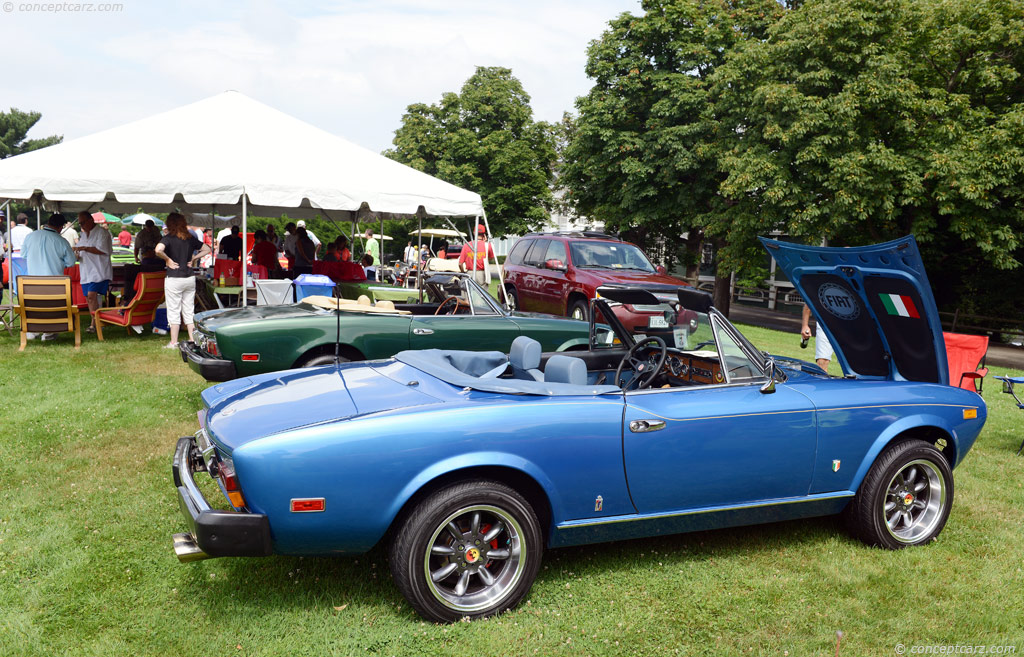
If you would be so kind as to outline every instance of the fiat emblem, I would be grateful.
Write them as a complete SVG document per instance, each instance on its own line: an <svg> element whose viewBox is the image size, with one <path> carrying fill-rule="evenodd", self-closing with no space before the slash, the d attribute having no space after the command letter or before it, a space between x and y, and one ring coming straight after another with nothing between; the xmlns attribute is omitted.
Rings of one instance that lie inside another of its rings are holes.
<svg viewBox="0 0 1024 657"><path fill-rule="evenodd" d="M908 492L904 496L903 500L904 504L909 506L914 500L914 495Z"/></svg>

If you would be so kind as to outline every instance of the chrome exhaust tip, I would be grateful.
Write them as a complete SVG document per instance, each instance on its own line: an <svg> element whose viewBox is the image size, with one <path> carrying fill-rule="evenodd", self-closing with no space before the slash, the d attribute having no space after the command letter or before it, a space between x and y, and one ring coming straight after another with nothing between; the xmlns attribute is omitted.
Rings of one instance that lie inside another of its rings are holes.
<svg viewBox="0 0 1024 657"><path fill-rule="evenodd" d="M181 563L187 563L212 558L204 552L199 547L190 533L177 533L172 536L174 550L175 554Z"/></svg>

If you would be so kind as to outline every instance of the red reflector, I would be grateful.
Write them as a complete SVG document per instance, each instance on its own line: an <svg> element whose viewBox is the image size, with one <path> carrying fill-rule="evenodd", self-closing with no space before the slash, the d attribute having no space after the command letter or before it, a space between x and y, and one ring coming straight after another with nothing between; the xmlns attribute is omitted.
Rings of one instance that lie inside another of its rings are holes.
<svg viewBox="0 0 1024 657"><path fill-rule="evenodd" d="M244 361L258 362L260 359L260 355L257 353L246 353L241 355L241 360Z"/></svg>
<svg viewBox="0 0 1024 657"><path fill-rule="evenodd" d="M293 498L290 503L290 508L292 512L321 512L325 510L325 498Z"/></svg>

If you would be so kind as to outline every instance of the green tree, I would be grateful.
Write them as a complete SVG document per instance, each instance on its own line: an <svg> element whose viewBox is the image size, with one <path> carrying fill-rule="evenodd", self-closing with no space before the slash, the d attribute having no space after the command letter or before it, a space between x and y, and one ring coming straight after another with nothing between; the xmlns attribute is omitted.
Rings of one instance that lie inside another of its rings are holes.
<svg viewBox="0 0 1024 657"><path fill-rule="evenodd" d="M7 112L0 112L0 159L20 154L62 142L62 136L51 136L40 139L26 139L28 133L41 117L40 112L24 112L14 108Z"/></svg>
<svg viewBox="0 0 1024 657"><path fill-rule="evenodd" d="M595 82L589 93L577 100L578 117L565 155L564 182L579 213L602 220L610 228L621 230L642 245L650 248L658 241L679 244L683 232L689 232L687 263L695 275L705 228L728 210L718 190L724 176L717 166L722 130L709 98L715 72L739 45L749 40L763 38L769 26L785 11L775 0L644 0L642 17L626 13L610 22L609 29L589 46L586 72ZM716 303L725 310L728 306L727 295L716 294ZM719 278L724 281L729 272L720 269Z"/></svg>
<svg viewBox="0 0 1024 657"><path fill-rule="evenodd" d="M788 12L763 41L749 44L716 73L714 101L721 123L737 127L728 135L733 143L719 164L727 176L721 188L731 205L725 221L710 229L728 241L727 255L740 260L754 235L776 228L812 243L826 237L835 245L856 245L915 233L928 259L934 285L938 281L940 302L952 296L952 281L980 265L1002 270L1019 266L1024 210L1024 13L1018 0L818 0Z"/></svg>
<svg viewBox="0 0 1024 657"><path fill-rule="evenodd" d="M390 158L481 195L492 231L497 234L512 234L525 232L538 226L548 219L553 200L551 189L556 152L552 125L533 121L529 96L508 68L478 67L458 93L446 92L437 105L415 104L408 107L393 141L394 148L383 153Z"/></svg>

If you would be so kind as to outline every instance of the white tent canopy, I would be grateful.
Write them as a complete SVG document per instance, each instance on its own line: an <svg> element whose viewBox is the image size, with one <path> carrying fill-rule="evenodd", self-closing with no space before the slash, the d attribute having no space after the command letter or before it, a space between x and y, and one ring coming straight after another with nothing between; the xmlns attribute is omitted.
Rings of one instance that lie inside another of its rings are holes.
<svg viewBox="0 0 1024 657"><path fill-rule="evenodd" d="M30 200L49 209L120 212L185 210L213 212L239 206L245 197L249 213L265 216L311 217L318 214L338 220L350 220L361 207L374 212L413 215L422 207L426 215L480 216L484 213L480 196L398 163L237 93L230 91L143 120L0 161L0 199Z"/></svg>

